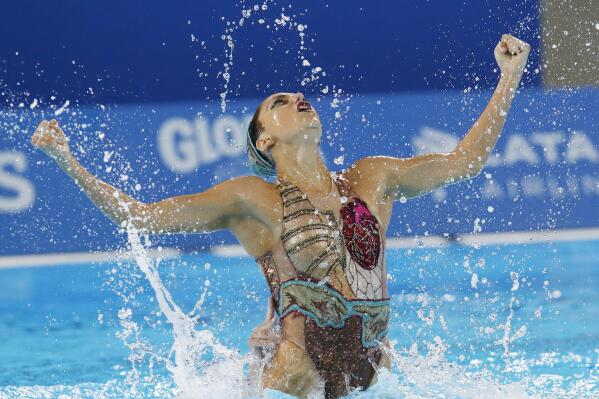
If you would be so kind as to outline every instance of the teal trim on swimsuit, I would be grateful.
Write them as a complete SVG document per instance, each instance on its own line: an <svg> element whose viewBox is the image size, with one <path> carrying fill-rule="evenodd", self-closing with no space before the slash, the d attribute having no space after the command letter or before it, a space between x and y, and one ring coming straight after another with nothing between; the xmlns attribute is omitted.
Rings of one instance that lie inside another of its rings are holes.
<svg viewBox="0 0 599 399"><path fill-rule="evenodd" d="M378 300L348 300L337 291L331 288L325 284L302 280L289 280L284 282L280 286L279 293L278 314L281 319L294 311L298 312L314 321L320 327L325 327L342 328L345 324L346 320L355 315L360 316L362 320L361 323L361 343L365 348L378 346L381 339L387 335L388 327L381 331L372 341L366 341L365 337L366 327L365 322L371 318L368 314L353 310L353 306L361 305L370 306L390 306L390 299ZM328 321L321 323L320 319L313 313L300 307L299 305L295 304L289 307L283 311L281 308L283 301L284 288L292 285L302 285L313 288L323 289L341 301L348 309L347 314L341 314L341 322L337 324Z"/></svg>

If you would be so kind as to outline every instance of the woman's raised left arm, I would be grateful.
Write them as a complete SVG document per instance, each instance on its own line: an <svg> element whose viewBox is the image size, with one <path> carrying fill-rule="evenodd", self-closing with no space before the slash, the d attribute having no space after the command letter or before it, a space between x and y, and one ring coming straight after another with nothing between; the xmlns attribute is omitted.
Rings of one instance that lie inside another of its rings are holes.
<svg viewBox="0 0 599 399"><path fill-rule="evenodd" d="M442 186L478 176L499 137L523 73L531 47L526 43L510 35L503 35L495 50L495 57L501 71L501 78L487 106L478 119L452 152L426 154L410 158L370 157L359 161L355 166L361 175L370 179L374 178L384 190L387 197L396 200L402 197L408 198L422 195Z"/></svg>

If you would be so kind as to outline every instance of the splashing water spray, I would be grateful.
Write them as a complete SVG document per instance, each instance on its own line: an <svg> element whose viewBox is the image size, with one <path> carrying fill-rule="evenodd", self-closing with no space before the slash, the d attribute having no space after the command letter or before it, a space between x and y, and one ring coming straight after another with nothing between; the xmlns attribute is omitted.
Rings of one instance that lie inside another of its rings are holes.
<svg viewBox="0 0 599 399"><path fill-rule="evenodd" d="M158 272L159 258L154 261L149 255L141 239L140 231L135 227L133 218L130 216L125 224L128 242L137 264L151 285L160 309L172 327L173 343L168 357L164 360L166 364L166 369L170 372L177 387L177 399L191 399L203 397L222 397L226 394L230 398L241 397L244 385L242 369L247 360L234 351L220 344L212 332L208 330L196 330L195 326L199 318L198 313L204 302L209 287L205 287L193 309L187 314L177 305L163 283ZM125 330L124 334L139 333L138 327L130 321L132 313L130 309L119 311L119 318ZM139 338L136 336L136 344L128 345L132 352L139 350ZM130 215L127 204L121 200L120 206ZM139 375L134 368L131 380L135 380ZM135 381L131 381L134 394L136 390ZM208 354L211 358L210 362L204 360ZM146 235L144 242L149 243ZM226 385L222 383L223 379L227 381Z"/></svg>
<svg viewBox="0 0 599 399"><path fill-rule="evenodd" d="M225 114L227 105L227 98L231 89L231 80L234 63L235 35L249 24L255 24L271 31L288 30L298 35L298 48L297 55L300 69L303 70L300 84L303 88L315 83L318 87L318 91L324 95L331 95L333 99L330 104L331 108L338 108L349 100L342 89L334 86L331 88L327 85L320 82L321 78L328 76L321 66L313 66L307 55L309 48L307 44L308 30L307 24L297 21L297 15L292 14L292 5L282 6L277 16L273 17L266 15L268 11L273 11L276 2L272 0L264 0L262 4L246 5L241 1L241 17L237 20L225 20L224 32L220 37L223 42L224 61L222 65L222 71L217 74L222 77L222 90L219 94L221 111ZM345 111L341 109L335 115L336 119L340 119ZM192 34L192 42L198 42L198 38ZM206 42L201 42L204 49Z"/></svg>

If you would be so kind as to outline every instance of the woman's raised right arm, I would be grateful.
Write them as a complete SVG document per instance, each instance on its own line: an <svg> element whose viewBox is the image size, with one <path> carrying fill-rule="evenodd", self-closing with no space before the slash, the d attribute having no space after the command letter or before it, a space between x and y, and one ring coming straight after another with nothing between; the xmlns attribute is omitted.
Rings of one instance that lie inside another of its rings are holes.
<svg viewBox="0 0 599 399"><path fill-rule="evenodd" d="M239 178L227 181L200 193L169 198L158 202L148 204L141 202L97 178L84 168L70 152L68 140L56 121L41 121L31 140L32 144L41 149L57 163L79 186L95 205L114 222L120 226L130 219L136 227L151 233L186 232L207 232L229 227L229 222L237 216L243 217L246 210L243 186L251 184L252 177Z"/></svg>

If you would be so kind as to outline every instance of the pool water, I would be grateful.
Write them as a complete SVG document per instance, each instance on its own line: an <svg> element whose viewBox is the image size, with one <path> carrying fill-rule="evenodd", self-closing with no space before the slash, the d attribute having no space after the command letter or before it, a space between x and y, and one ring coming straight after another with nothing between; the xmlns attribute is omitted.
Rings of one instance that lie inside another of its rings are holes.
<svg viewBox="0 0 599 399"><path fill-rule="evenodd" d="M434 248L388 249L387 257L392 313L389 337L393 345L394 369L381 375L380 382L366 393L357 393L351 396L386 398L453 398L487 397L599 398L599 241L570 242L472 247L457 245ZM155 293L135 261L6 269L0 271L0 398L170 398L182 394L180 383L172 370L174 330L160 309ZM197 354L198 397L243 397L242 382L248 349L247 340L253 327L263 320L268 287L251 258L221 257L206 252L159 261L158 272L174 303L189 313L204 293L203 301L194 312L198 334L205 344ZM268 391L266 397L285 397Z"/></svg>

